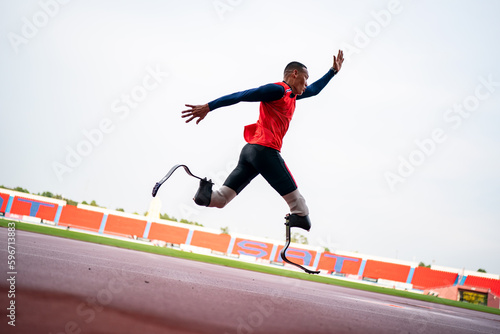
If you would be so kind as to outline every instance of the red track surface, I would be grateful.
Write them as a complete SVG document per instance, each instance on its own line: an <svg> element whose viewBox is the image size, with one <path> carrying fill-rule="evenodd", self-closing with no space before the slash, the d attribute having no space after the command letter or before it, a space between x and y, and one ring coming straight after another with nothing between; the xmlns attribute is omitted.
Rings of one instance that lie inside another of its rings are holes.
<svg viewBox="0 0 500 334"><path fill-rule="evenodd" d="M9 301L7 297L7 229L0 228L0 257L2 272L0 284L0 333L7 333L190 333L466 333L500 333L500 316L378 294L196 262L19 231L16 236L16 328L7 325L6 309Z"/></svg>

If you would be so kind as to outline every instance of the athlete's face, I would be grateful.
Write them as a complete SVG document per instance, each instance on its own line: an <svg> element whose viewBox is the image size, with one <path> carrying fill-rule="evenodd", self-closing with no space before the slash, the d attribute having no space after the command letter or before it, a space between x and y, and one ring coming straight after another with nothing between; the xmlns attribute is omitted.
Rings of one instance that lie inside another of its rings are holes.
<svg viewBox="0 0 500 334"><path fill-rule="evenodd" d="M309 77L308 71L309 70L305 69L300 70L302 71L294 70L293 77L294 78L293 83L290 84L292 89L292 92L296 95L302 95L304 92L307 86L307 81Z"/></svg>

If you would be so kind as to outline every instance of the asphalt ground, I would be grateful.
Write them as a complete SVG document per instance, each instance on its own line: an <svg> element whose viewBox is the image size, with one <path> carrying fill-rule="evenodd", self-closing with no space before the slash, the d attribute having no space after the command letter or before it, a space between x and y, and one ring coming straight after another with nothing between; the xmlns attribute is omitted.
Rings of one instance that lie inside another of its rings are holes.
<svg viewBox="0 0 500 334"><path fill-rule="evenodd" d="M11 274L7 264L8 248L7 228L0 228L0 333L141 333L316 333L500 333L500 316L466 309L307 281L129 250L16 230L15 249L15 274ZM6 309L15 301L15 327L8 324L12 310ZM16 296L10 297L13 288Z"/></svg>

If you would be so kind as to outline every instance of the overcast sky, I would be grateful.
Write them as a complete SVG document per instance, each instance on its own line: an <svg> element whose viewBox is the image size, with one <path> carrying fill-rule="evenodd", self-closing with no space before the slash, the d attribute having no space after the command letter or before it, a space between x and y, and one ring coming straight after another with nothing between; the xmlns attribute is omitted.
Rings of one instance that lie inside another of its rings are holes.
<svg viewBox="0 0 500 334"><path fill-rule="evenodd" d="M219 187L236 163L243 142L243 127L258 120L258 103L242 103L214 111L198 125L185 123L180 116L185 104L203 104L230 93L282 80L283 66L295 59L309 66L309 84L321 77L332 65L332 57L342 47L346 60L341 71L318 96L297 102L296 112L281 152L309 205L313 227L306 235L311 245L327 246L331 251L342 250L471 270L481 268L500 275L500 51L500 1L331 1L196 0L188 1L84 1L76 0L0 1L0 6L0 60L0 184L10 187L22 186L33 193L50 191L80 202L93 200L108 208L143 213L148 210L153 185L175 164L187 164L195 174L212 178ZM199 182L180 170L159 190L162 211L179 219L186 218L217 230L227 226L231 232L283 240L287 203L259 176L224 210L197 207L192 200Z"/></svg>

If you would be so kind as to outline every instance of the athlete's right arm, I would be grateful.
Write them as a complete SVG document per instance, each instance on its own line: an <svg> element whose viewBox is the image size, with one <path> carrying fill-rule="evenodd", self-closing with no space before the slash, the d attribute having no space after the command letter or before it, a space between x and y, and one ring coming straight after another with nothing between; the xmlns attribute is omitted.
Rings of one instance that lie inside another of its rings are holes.
<svg viewBox="0 0 500 334"><path fill-rule="evenodd" d="M190 117L185 121L188 123L194 119L199 118L196 122L197 124L206 117L209 112L218 108L227 106L242 102L255 102L260 101L267 102L277 100L283 97L284 93L284 89L282 86L275 84L268 84L256 88L234 93L232 94L226 95L204 105L185 105L191 109L182 111L182 117L185 118Z"/></svg>
<svg viewBox="0 0 500 334"><path fill-rule="evenodd" d="M235 104L241 102L261 102L259 101L267 102L277 100L283 97L285 91L283 87L279 85L273 83L271 84L267 84L256 88L230 94L219 98L213 101L208 103L209 107L211 111L218 108L227 106Z"/></svg>

